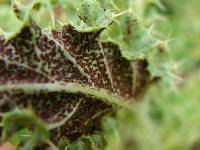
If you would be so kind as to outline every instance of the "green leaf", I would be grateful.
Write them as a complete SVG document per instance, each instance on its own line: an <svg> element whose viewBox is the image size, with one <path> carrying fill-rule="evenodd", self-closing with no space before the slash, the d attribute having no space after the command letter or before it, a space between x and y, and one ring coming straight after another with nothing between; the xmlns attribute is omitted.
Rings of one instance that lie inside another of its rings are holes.
<svg viewBox="0 0 200 150"><path fill-rule="evenodd" d="M30 10L30 6L28 6L21 4L19 0L13 0L13 9L15 14L17 18L23 21L26 17L29 10Z"/></svg>
<svg viewBox="0 0 200 150"><path fill-rule="evenodd" d="M126 38L123 43L122 45L123 49L122 52L124 57L130 60L140 59L144 59L147 54L159 43L159 40L155 38L151 35L151 29L147 29L144 27L138 24L136 24L136 25L132 27L130 33L124 38Z"/></svg>
<svg viewBox="0 0 200 150"><path fill-rule="evenodd" d="M27 133L30 133L29 137L25 140L24 149L25 150L30 150L41 143L42 143L48 140L49 138L49 133L46 124L37 117L32 111L24 109L23 110L15 109L12 111L8 112L4 114L3 115L2 123L3 127L3 134L2 139L5 141L14 140L14 136L17 136L18 133L18 135L23 132L21 131L27 128L29 132L25 132ZM21 142L15 140L16 143Z"/></svg>
<svg viewBox="0 0 200 150"><path fill-rule="evenodd" d="M77 13L79 17L82 21L78 27L79 30L100 30L105 28L109 26L113 21L115 16L113 12L111 10L103 9L96 0L84 0L84 1L81 6L77 11Z"/></svg>
<svg viewBox="0 0 200 150"><path fill-rule="evenodd" d="M9 140L10 143L16 147L22 143L20 142L23 142L27 140L27 138L30 138L31 132L28 130L30 129L24 128L20 130L14 134L13 135Z"/></svg>
<svg viewBox="0 0 200 150"><path fill-rule="evenodd" d="M40 1L38 0L33 0L32 2L25 4L24 4L22 0L13 0L13 5L12 3L13 9L13 10L18 19L20 19L22 21L26 20L30 15L31 11L36 5L40 4Z"/></svg>

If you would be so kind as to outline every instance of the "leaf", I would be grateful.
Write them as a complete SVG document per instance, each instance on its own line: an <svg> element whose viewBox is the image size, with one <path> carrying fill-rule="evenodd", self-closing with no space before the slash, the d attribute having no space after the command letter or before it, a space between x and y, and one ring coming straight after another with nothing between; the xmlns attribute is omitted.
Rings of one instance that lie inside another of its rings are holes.
<svg viewBox="0 0 200 150"><path fill-rule="evenodd" d="M51 34L42 30L31 18L26 20L20 30L10 37L0 36L0 112L7 112L11 111L16 107L22 109L31 107L35 114L46 123L50 132L50 137L53 142L57 143L61 137L65 137L70 141L75 140L83 135L91 134L101 129L100 121L102 117L122 106L127 102L136 99L139 95L143 94L144 89L151 81L150 75L147 70L148 64L144 64L138 65L137 62L146 62L146 60L140 60L133 62L122 57L121 51L118 45L111 42L102 42L98 39L104 27L109 21L97 17L91 16L93 20L86 20L86 22L93 26L104 20L105 22L95 30L81 31L70 25L63 26L60 31L52 30Z"/></svg>
<svg viewBox="0 0 200 150"><path fill-rule="evenodd" d="M12 2L13 10L15 14L18 19L23 21L27 19L28 16L29 18L32 9L41 3L40 2L39 0L32 0L32 2L27 3L29 4L23 3L23 1L21 0L13 0Z"/></svg>
<svg viewBox="0 0 200 150"><path fill-rule="evenodd" d="M19 33L14 37L8 40L1 36L0 41L0 95L1 103L0 108L1 112L6 112L12 110L16 105L21 108L26 107L31 104L35 113L39 116L51 127L52 133L52 137L55 141L61 136L66 136L69 140L74 140L82 135L91 133L98 129L100 124L98 120L107 113L113 110L114 106L130 99L134 99L134 93L139 91L134 91L133 78L133 70L132 63L121 56L120 50L117 45L110 43L99 43L98 38L100 32L78 32L71 26L64 26L61 32L52 30L52 34L45 33L37 26L33 20L28 25L23 27Z"/></svg>
<svg viewBox="0 0 200 150"><path fill-rule="evenodd" d="M123 149L122 146L121 139L118 132L117 127L116 120L113 118L109 117L105 117L104 119L103 117L102 124L103 132L99 132L95 134L81 137L77 141L70 143L68 147L66 147L70 150L78 150L76 149L85 150L89 149L100 150L108 150L119 149ZM63 149L60 150L64 150L64 147Z"/></svg>
<svg viewBox="0 0 200 150"><path fill-rule="evenodd" d="M79 139L81 140L78 140L78 142L72 144L68 147L66 148L70 150L76 150L74 149L80 150L84 149L83 150L87 149L92 150L98 150L96 147L94 142L91 137L88 137L84 136Z"/></svg>
<svg viewBox="0 0 200 150"><path fill-rule="evenodd" d="M84 0L84 2L82 4L80 9L78 9L77 13L79 17L82 21L82 26L80 23L80 27L77 28L82 28L82 29L87 31L90 30L100 30L105 28L112 23L115 16L113 12L111 10L103 9L96 0Z"/></svg>
<svg viewBox="0 0 200 150"><path fill-rule="evenodd" d="M127 59L128 60L132 61L140 59L140 60L147 59L148 54L153 50L157 47L156 46L160 43L160 40L153 36L151 32L152 32L152 28L147 28L140 22L139 22L137 18L135 18L131 12L128 12L128 14L119 18L115 23L111 25L110 30L103 33L102 38L102 39L106 41L108 40L113 41L118 44L121 50L123 57Z"/></svg>
<svg viewBox="0 0 200 150"><path fill-rule="evenodd" d="M17 0L13 0L13 8L14 12L18 19L23 20L26 18L27 14L28 12L29 14L30 9L31 9L29 5L29 7L22 4Z"/></svg>
<svg viewBox="0 0 200 150"><path fill-rule="evenodd" d="M32 111L26 110L22 110L16 109L12 111L7 113L6 113L3 115L2 124L4 128L3 130L3 134L2 138L5 142L15 135L15 133L20 131L23 129L27 128L30 130L32 130L32 132L23 147L23 150L28 150L32 149L37 145L42 142L42 143L47 140L48 140L49 136L48 130L45 126L43 122L39 119L35 115Z"/></svg>
<svg viewBox="0 0 200 150"><path fill-rule="evenodd" d="M158 44L159 40L158 40L151 35L150 29L146 29L146 28L141 26L137 24L138 25L136 25L130 29L130 33L124 38L126 38L124 43L122 45L123 49L124 47L123 55L125 58L130 59L132 60L141 58L145 58L145 57L150 51L152 49Z"/></svg>
<svg viewBox="0 0 200 150"><path fill-rule="evenodd" d="M108 144L103 134L99 133L98 134L94 134L90 136L83 136L76 141L71 143L67 148L67 149L72 150L88 150L86 149L93 150L101 150L108 149L107 144L108 146ZM64 148L62 149L64 150Z"/></svg>

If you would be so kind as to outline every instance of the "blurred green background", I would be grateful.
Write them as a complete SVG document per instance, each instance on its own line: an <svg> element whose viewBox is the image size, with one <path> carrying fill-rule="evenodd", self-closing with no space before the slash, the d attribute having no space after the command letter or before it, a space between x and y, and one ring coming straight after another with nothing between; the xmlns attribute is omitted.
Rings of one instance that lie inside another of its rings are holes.
<svg viewBox="0 0 200 150"><path fill-rule="evenodd" d="M169 53L171 60L173 60L178 67L176 73L181 79L177 81L175 90L166 85L156 85L150 88L147 95L145 96L145 100L133 106L133 111L129 112L123 111L118 113L118 119L116 122L116 127L119 131L118 135L120 139L121 148L115 148L117 149L134 150L132 149L147 150L200 150L200 108L199 110L200 102L200 7L200 0L162 0L165 10L160 12L162 16L164 16L163 20L155 24L156 29L165 36L174 39L169 43L170 47Z"/></svg>
<svg viewBox="0 0 200 150"><path fill-rule="evenodd" d="M161 82L150 87L150 88L142 101L133 104L132 110L120 110L116 115L115 119L108 117L103 120L106 143L109 144L103 149L112 150L200 150L200 6L200 0L161 0L162 7L148 7L148 15L144 14L144 21L153 19L154 28L159 36L168 39L172 39L169 43L168 55L173 62L170 67L176 68L176 74L178 77L173 81L174 88ZM15 18L13 13L7 0L0 0L0 26L3 31L12 32L16 30L21 23ZM158 1L156 0L138 0L145 5L152 1ZM156 16L159 18L157 22L153 17L156 10ZM45 22L40 24L45 27ZM48 20L49 16L47 15L46 19ZM118 2L122 0L114 0Z"/></svg>

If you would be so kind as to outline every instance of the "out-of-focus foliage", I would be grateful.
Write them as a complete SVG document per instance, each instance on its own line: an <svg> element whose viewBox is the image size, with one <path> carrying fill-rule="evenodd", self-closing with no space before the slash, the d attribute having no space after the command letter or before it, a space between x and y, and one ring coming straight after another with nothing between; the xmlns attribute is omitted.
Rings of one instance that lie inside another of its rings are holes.
<svg viewBox="0 0 200 150"><path fill-rule="evenodd" d="M7 113L6 113L3 115L2 124L4 127L3 138L1 138L5 141L11 141L16 147L24 142L23 146L19 146L24 150L30 150L32 149L40 143L42 143L48 141L49 137L49 135L47 127L45 127L45 123L40 120L32 111L26 110L22 110L16 109L12 111ZM20 137L19 135L23 135L28 137L24 138L23 137L23 136Z"/></svg>
<svg viewBox="0 0 200 150"><path fill-rule="evenodd" d="M199 71L185 82L185 86L181 87L180 93L172 93L171 90L161 91L159 87L153 87L143 102L136 105L132 111L120 112L118 114L119 118L116 122L118 125L121 142L123 145L123 149L130 149L137 144L138 148L143 150L150 149L178 150L190 149L193 147L197 147L199 150L199 130L200 126L199 115L200 112L198 108L200 95L198 88L200 81Z"/></svg>
<svg viewBox="0 0 200 150"><path fill-rule="evenodd" d="M158 21L155 27L159 32L158 35L162 37L166 37L173 39L169 44L170 48L168 52L169 57L174 61L174 66L170 66L167 62L166 66L176 68L176 72L180 79L175 81L176 89L173 89L168 86L162 84L152 87L143 101L133 106L133 110L129 111L122 111L118 113L118 120L115 122L118 128L120 140L123 149L130 150L134 149L145 150L153 149L154 150L196 150L200 149L200 138L199 134L200 130L200 111L199 107L200 101L200 94L199 90L200 86L200 46L200 22L199 17L200 11L199 7L200 3L198 0L193 0L189 1L185 0L163 0L162 3L165 8L159 12L163 15L162 20Z"/></svg>
<svg viewBox="0 0 200 150"><path fill-rule="evenodd" d="M8 5L7 5L6 1L1 2L0 0L1 4L0 2L1 7L0 12L1 16L0 14L0 22L2 30L8 32L13 32L17 30L21 23L15 16L13 12L11 7Z"/></svg>

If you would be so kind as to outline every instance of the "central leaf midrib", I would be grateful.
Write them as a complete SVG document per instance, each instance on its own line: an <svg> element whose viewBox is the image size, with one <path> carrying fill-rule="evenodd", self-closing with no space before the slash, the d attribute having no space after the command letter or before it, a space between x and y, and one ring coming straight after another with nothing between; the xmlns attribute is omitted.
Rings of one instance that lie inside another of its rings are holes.
<svg viewBox="0 0 200 150"><path fill-rule="evenodd" d="M111 93L104 89L97 89L93 87L89 86L84 86L80 84L72 83L61 84L57 83L25 83L21 84L10 84L0 85L0 92L5 92L16 91L20 90L25 93L28 94L33 94L36 92L57 92L76 93L80 93L90 96L94 96L95 99L97 99L110 103L114 105L122 106L124 107L129 100L130 99L128 99L115 94L117 93Z"/></svg>

